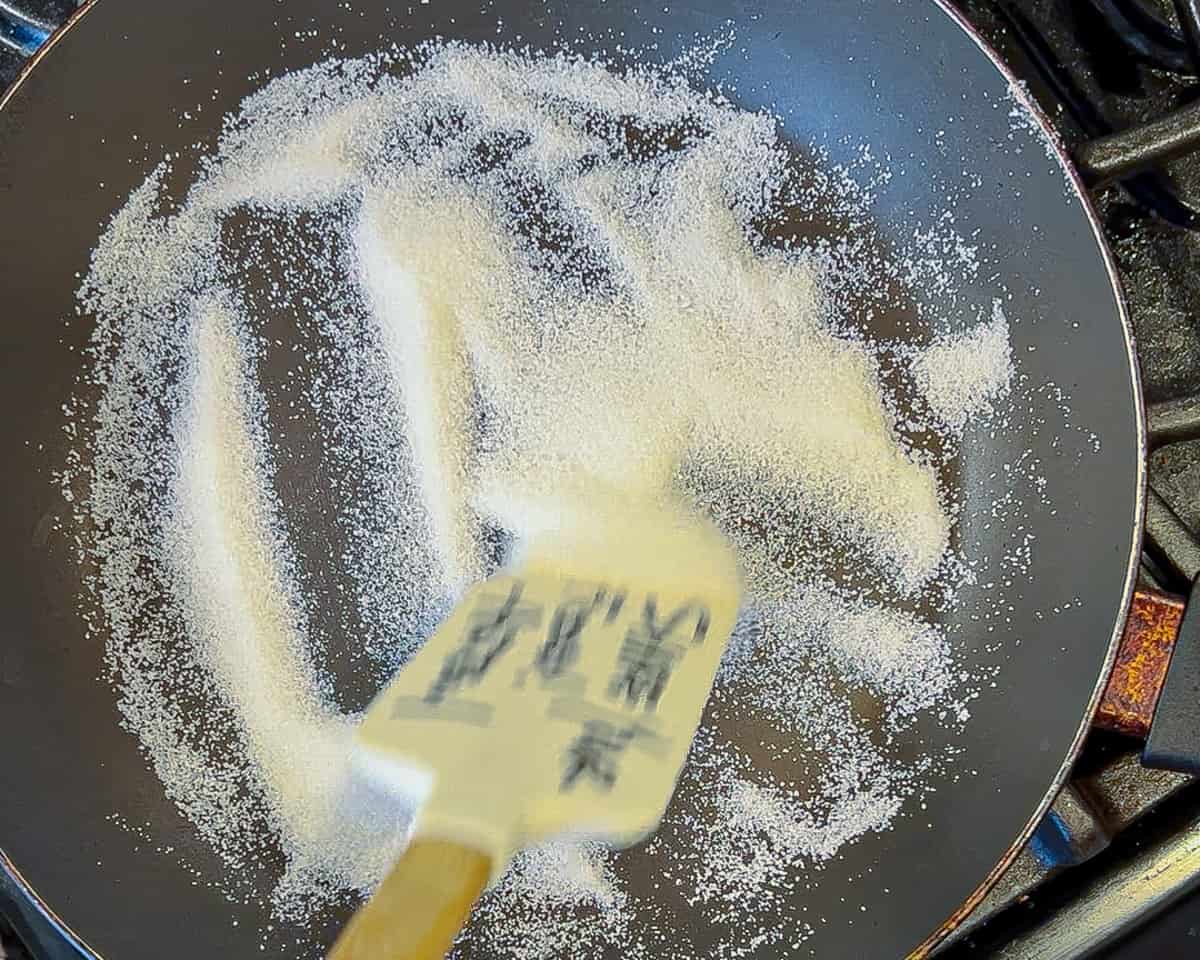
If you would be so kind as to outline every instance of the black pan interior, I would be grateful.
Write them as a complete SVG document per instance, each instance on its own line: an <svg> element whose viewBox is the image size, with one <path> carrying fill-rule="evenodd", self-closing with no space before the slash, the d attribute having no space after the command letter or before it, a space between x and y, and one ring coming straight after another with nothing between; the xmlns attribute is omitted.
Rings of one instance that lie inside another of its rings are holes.
<svg viewBox="0 0 1200 960"><path fill-rule="evenodd" d="M883 233L943 205L939 183L961 180L965 157L979 184L954 210L962 233L977 236L982 258L979 298L1001 277L1009 291L1014 343L1029 390L1026 421L1063 422L1053 395L1031 389L1052 380L1069 395L1074 430L1015 431L973 444L962 468L973 477L998 476L1030 447L1049 483L1054 507L1029 504L1023 523L1037 534L1032 580L1015 592L998 659L982 650L997 635L960 634L970 662L1000 662L999 683L972 705L960 774L888 832L860 840L826 868L808 906L821 921L804 947L819 957L904 955L942 923L1003 857L1048 794L1076 740L1123 608L1137 535L1141 469L1138 397L1127 328L1090 210L1040 136L1013 123L1008 81L965 29L934 2L817 0L639 5L631 0L538 4L335 5L321 0L175 0L101 0L61 36L10 96L0 116L0 217L13 241L1 252L0 446L6 465L0 476L0 610L0 845L31 888L99 955L115 960L259 956L260 915L193 881L178 859L215 874L220 864L169 804L131 739L118 728L112 692L100 680L100 652L84 634L76 609L81 574L56 519L66 512L50 476L64 455L61 406L71 394L87 322L63 323L101 226L161 155L213 136L221 117L257 86L248 76L302 67L322 58L333 39L347 56L442 36L550 46L557 38L621 31L626 45L657 42L663 59L732 21L737 38L710 70L743 106L774 108L796 142L826 141L834 160L866 143L890 157L896 176L879 190ZM994 486L966 505L963 535L982 539L994 559L1012 546L981 526ZM177 117L199 89L214 92L200 119L180 129ZM145 842L109 820L114 811L144 828Z"/></svg>

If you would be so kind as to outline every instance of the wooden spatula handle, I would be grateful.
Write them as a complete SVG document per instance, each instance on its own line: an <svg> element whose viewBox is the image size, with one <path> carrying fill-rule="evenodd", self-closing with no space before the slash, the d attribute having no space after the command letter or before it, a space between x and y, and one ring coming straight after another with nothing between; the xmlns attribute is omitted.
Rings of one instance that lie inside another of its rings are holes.
<svg viewBox="0 0 1200 960"><path fill-rule="evenodd" d="M326 960L443 960L488 881L491 869L490 858L477 850L449 842L434 840L415 840L369 900L363 905L343 930Z"/></svg>

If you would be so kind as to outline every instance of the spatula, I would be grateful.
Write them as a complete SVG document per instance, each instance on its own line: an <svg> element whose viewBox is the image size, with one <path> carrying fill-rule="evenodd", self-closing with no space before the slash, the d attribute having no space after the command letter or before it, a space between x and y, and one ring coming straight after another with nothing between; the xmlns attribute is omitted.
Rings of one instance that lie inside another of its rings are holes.
<svg viewBox="0 0 1200 960"><path fill-rule="evenodd" d="M373 896L352 919L329 955L330 960L442 960L479 895L521 848L559 836L599 839L618 849L636 843L655 830L670 800L737 614L740 590L736 561L722 537L708 525L673 514L637 512L636 517L542 538L506 570L471 589L426 645L372 704L359 731L358 746L371 771L424 798L409 848Z"/></svg>

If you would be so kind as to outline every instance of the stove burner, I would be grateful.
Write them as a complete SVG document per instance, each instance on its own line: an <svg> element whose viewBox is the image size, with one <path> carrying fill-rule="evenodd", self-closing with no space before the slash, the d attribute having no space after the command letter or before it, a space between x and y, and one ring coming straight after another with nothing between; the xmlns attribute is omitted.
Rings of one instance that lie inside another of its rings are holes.
<svg viewBox="0 0 1200 960"><path fill-rule="evenodd" d="M43 20L14 6L7 0L0 0L0 46L7 47L22 56L31 56L45 41L54 29L54 25Z"/></svg>
<svg viewBox="0 0 1200 960"><path fill-rule="evenodd" d="M1200 54L1200 5L1194 0L1173 0L1180 23L1186 29L1180 29L1138 0L1087 0L1088 4L1103 21L1117 41L1133 56L1147 66L1183 74L1196 75Z"/></svg>

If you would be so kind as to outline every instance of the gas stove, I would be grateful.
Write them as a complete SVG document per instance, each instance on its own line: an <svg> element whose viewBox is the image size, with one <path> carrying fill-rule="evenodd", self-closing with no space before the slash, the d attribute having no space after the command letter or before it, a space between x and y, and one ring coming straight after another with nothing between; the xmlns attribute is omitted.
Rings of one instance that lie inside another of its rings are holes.
<svg viewBox="0 0 1200 960"><path fill-rule="evenodd" d="M1183 775L1147 769L1139 763L1140 743L1122 733L1098 729L1090 737L1072 777L1017 860L936 956L941 960L972 958L1060 960L1089 956L1128 960L1200 956L1200 784ZM1151 432L1150 492L1139 613L1150 619L1178 617L1183 607L1168 596L1187 593L1200 571L1200 259L1200 153L1165 162L1130 185L1103 188L1095 197L1123 281L1136 331ZM1200 0L957 0L957 6L1028 84L1069 145L1150 120L1200 98ZM35 46L47 25L65 17L71 0L0 0L0 87L13 80L22 62L17 50ZM77 954L30 930L26 949L0 918L0 960L56 960ZM1108 727L1140 734L1138 703L1106 701Z"/></svg>

